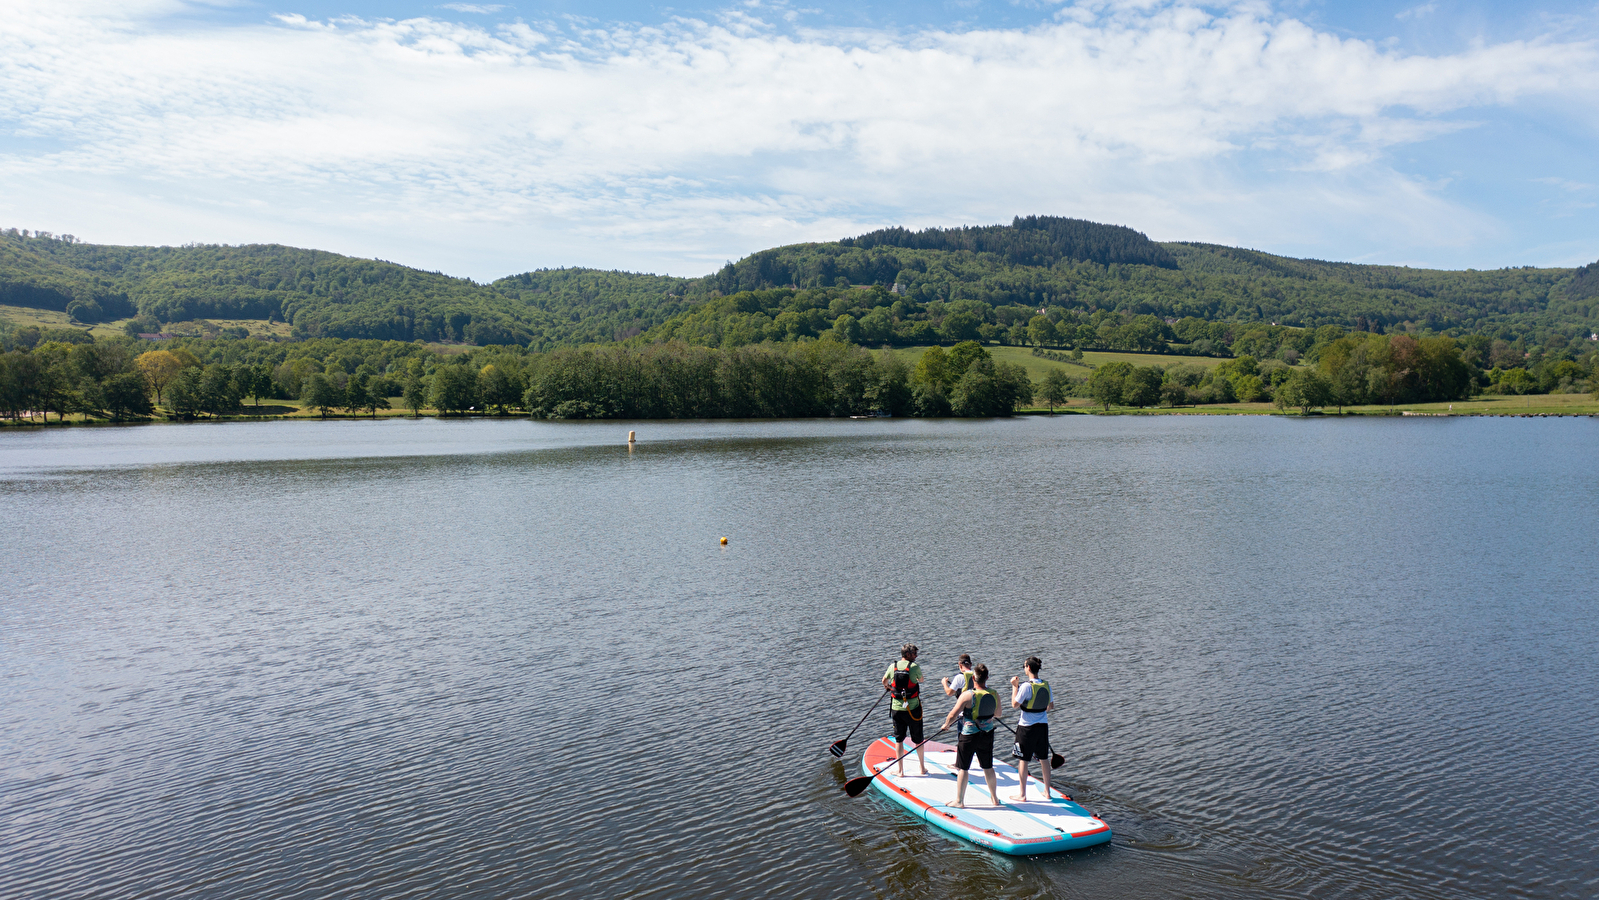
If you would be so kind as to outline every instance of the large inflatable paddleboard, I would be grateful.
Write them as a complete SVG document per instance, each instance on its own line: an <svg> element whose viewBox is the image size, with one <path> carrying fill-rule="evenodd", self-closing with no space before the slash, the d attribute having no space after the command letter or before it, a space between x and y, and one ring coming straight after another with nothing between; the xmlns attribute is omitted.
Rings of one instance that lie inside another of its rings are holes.
<svg viewBox="0 0 1599 900"><path fill-rule="evenodd" d="M994 762L1002 806L993 808L982 770L973 762L964 799L967 808L951 808L956 789L955 746L929 741L923 746L929 775L920 776L915 755L905 758L905 777L898 776L894 766L871 782L888 797L935 826L971 842L1011 855L1034 855L1088 847L1111 841L1113 835L1108 825L1055 789L1047 800L1036 777L1028 779L1029 802L1021 803L1007 799L1019 789L1019 770L995 758ZM867 747L862 762L863 773L870 775L889 764L896 756L896 744L882 737Z"/></svg>

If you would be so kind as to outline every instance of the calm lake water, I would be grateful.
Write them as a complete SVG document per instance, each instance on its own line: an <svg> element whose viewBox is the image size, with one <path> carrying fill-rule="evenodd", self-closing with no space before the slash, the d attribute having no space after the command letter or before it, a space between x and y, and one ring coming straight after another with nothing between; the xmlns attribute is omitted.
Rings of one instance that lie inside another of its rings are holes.
<svg viewBox="0 0 1599 900"><path fill-rule="evenodd" d="M0 895L31 897L771 897L1591 898L1599 893L1599 530L1599 421L1069 417L986 421L575 424L474 420L188 425L0 432ZM1002 857L933 831L873 792L851 801L838 789L888 715L874 713L842 765L826 753L880 693L875 680L905 640L918 642L930 678L968 651L1006 678L1037 653L1058 695L1052 740L1068 761L1055 778L1115 829L1113 844L1034 860Z"/></svg>

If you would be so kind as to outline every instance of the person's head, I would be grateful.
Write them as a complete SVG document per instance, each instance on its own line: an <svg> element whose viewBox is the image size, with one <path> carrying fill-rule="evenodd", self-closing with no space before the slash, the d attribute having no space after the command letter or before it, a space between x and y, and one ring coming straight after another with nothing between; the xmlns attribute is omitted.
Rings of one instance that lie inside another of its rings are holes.
<svg viewBox="0 0 1599 900"><path fill-rule="evenodd" d="M964 653L960 655L958 662L961 669L970 670L972 667L972 661L970 655Z"/></svg>
<svg viewBox="0 0 1599 900"><path fill-rule="evenodd" d="M901 654L903 659L907 661L915 661L918 654L918 648L913 644L908 643L902 646Z"/></svg>
<svg viewBox="0 0 1599 900"><path fill-rule="evenodd" d="M1041 660L1035 656L1030 656L1025 660L1024 665L1030 676L1037 677L1041 669Z"/></svg>
<svg viewBox="0 0 1599 900"><path fill-rule="evenodd" d="M979 664L974 670L975 679L979 685L985 686L989 675L989 671L986 665Z"/></svg>

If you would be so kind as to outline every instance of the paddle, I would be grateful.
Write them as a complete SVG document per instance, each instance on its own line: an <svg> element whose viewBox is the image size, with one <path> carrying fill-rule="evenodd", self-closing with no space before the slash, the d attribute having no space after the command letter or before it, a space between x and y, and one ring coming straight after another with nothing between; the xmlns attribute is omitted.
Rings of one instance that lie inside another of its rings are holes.
<svg viewBox="0 0 1599 900"><path fill-rule="evenodd" d="M1052 770L1063 765L1065 761L1063 756L1052 751L1052 755L1050 761L1050 767ZM999 719L997 723L1005 727L1014 735L1017 733L1006 723Z"/></svg>
<svg viewBox="0 0 1599 900"><path fill-rule="evenodd" d="M884 697L889 694L889 690L885 688L884 693L878 697L872 706L845 738L835 742L829 746L828 751L836 758L842 759L846 749L847 741L864 722L876 708Z"/></svg>
<svg viewBox="0 0 1599 900"><path fill-rule="evenodd" d="M908 750L903 754L869 776L859 776L846 782L843 788L844 792L852 798L861 794L876 777L913 753L926 743L947 729L941 728L932 736Z"/></svg>

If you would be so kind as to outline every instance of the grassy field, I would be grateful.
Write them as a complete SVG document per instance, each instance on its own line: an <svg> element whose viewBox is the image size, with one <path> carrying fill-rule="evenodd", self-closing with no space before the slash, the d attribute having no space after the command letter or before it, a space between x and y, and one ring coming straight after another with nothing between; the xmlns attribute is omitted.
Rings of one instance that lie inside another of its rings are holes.
<svg viewBox="0 0 1599 900"><path fill-rule="evenodd" d="M36 326L42 328L72 327L81 329L85 326L73 324L65 312L4 305L0 305L0 317L18 327ZM122 334L121 325L117 323L96 324L88 329L97 337Z"/></svg>
<svg viewBox="0 0 1599 900"><path fill-rule="evenodd" d="M1029 377L1035 381L1041 380L1051 369L1059 369L1076 378L1086 378L1093 370L1089 367L1111 362L1128 362L1136 366L1189 364L1212 367L1226 361L1220 358L1124 352L1084 351L1083 365L1063 363L1032 355L1031 348L1003 346L985 346L996 362L1019 364L1025 368ZM913 367L927 348L927 346L895 348L894 353Z"/></svg>
<svg viewBox="0 0 1599 900"><path fill-rule="evenodd" d="M1489 415L1511 416L1530 415L1599 415L1599 401L1587 393L1518 396L1485 396L1455 402L1346 407L1341 412L1350 415L1447 415L1464 416ZM1280 410L1270 403L1234 403L1224 404L1151 409L1111 408L1111 414L1144 415L1185 415L1298 414L1298 409ZM1060 410L1072 413L1100 413L1101 408L1086 398L1074 398ZM1046 408L1037 407L1021 411L1028 414L1048 413ZM1335 406L1316 413L1338 416L1339 411Z"/></svg>
<svg viewBox="0 0 1599 900"><path fill-rule="evenodd" d="M259 335L288 338L292 328L286 323L270 323L265 320L247 319L209 319L174 324L168 328L169 333L200 335L205 334L205 324L214 325L216 329L243 326L252 336ZM73 324L65 312L4 305L0 305L0 317L18 327L37 326L42 328L53 327L86 327ZM96 324L87 328L96 337L118 336L124 334L124 326L130 319L121 319L110 322Z"/></svg>

